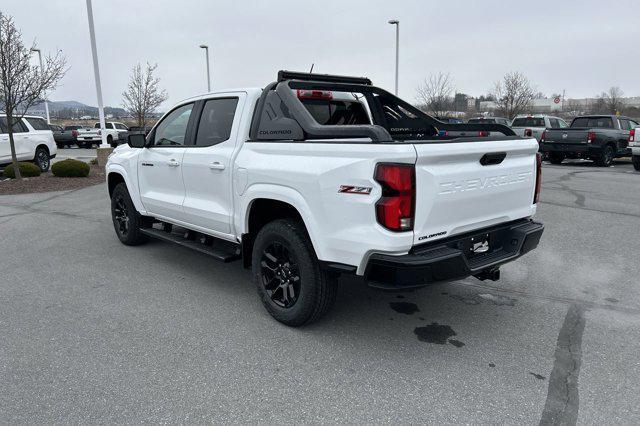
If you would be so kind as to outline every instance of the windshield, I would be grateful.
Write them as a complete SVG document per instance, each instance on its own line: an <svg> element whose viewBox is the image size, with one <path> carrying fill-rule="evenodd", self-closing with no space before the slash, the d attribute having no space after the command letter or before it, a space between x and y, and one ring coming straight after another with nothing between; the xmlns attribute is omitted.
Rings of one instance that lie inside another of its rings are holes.
<svg viewBox="0 0 640 426"><path fill-rule="evenodd" d="M571 127L584 128L613 128L613 122L611 117L578 117L572 122Z"/></svg>
<svg viewBox="0 0 640 426"><path fill-rule="evenodd" d="M512 126L515 127L546 127L544 118L523 117L514 119Z"/></svg>

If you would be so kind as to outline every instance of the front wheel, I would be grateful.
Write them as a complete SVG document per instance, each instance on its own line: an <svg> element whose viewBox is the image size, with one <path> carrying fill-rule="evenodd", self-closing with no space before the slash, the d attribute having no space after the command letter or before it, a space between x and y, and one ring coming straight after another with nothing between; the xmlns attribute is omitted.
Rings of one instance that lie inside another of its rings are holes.
<svg viewBox="0 0 640 426"><path fill-rule="evenodd" d="M633 157L632 155L632 160L634 168L636 171L640 171L640 155L634 155Z"/></svg>
<svg viewBox="0 0 640 426"><path fill-rule="evenodd" d="M334 304L337 292L337 279L321 269L310 240L302 224L298 221L283 219L268 223L258 233L252 251L252 271L253 279L262 302L269 313L278 321L290 326L299 326L311 323L322 317Z"/></svg>
<svg viewBox="0 0 640 426"><path fill-rule="evenodd" d="M138 245L146 241L146 236L139 231L142 225L142 217L135 208L128 192L126 185L120 182L114 189L111 199L111 207L112 219L116 233L120 241L126 245Z"/></svg>
<svg viewBox="0 0 640 426"><path fill-rule="evenodd" d="M34 160L35 164L40 168L41 172L45 172L49 170L50 164L50 156L48 150L43 147L38 147L36 150Z"/></svg>

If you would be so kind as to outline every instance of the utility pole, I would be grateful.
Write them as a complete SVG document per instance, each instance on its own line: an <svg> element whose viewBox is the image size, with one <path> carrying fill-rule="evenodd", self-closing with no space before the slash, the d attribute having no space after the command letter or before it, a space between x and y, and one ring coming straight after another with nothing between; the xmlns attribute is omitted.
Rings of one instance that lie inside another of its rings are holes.
<svg viewBox="0 0 640 426"><path fill-rule="evenodd" d="M106 147L107 143L106 134L106 128L102 95L98 60L95 33L91 0L86 0L89 28L91 43L92 54L94 73L97 97L100 126L101 132L100 131L102 146Z"/></svg>
<svg viewBox="0 0 640 426"><path fill-rule="evenodd" d="M396 26L396 35L395 58L395 95L398 96L398 91L399 57L399 24L400 26L399 20L389 20L388 23Z"/></svg>
<svg viewBox="0 0 640 426"><path fill-rule="evenodd" d="M44 74L44 70L41 53L41 50L37 48L32 48L30 49L32 52L36 52L38 53L40 69L42 74ZM46 114L47 124L50 124L50 117L48 103L46 93L44 93L44 98L45 108Z"/></svg>

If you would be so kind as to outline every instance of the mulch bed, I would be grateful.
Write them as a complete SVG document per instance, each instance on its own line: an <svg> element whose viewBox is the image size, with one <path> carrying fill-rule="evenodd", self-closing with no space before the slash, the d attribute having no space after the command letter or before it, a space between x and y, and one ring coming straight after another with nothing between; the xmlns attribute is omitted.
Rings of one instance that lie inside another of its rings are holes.
<svg viewBox="0 0 640 426"><path fill-rule="evenodd" d="M63 191L77 189L99 184L105 182L105 177L104 168L96 165L91 165L91 169L88 177L84 178L65 178L53 176L51 172L42 173L39 177L24 178L20 181L12 180L0 180L0 195L7 195L56 191Z"/></svg>

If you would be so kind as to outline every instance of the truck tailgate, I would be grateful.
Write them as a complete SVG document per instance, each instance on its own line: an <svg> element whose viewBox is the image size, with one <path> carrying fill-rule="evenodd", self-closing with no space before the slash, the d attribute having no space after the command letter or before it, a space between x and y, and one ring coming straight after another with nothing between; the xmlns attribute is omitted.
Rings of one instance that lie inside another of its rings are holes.
<svg viewBox="0 0 640 426"><path fill-rule="evenodd" d="M537 140L530 139L519 139L456 143L414 143L417 154L416 171L416 197L414 235L414 245L425 243L481 228L530 216L536 212L533 202L536 179L536 154L538 150Z"/></svg>
<svg viewBox="0 0 640 426"><path fill-rule="evenodd" d="M575 144L586 144L588 136L589 129L585 128L567 128L563 129L547 129L545 133L545 142L550 143Z"/></svg>

